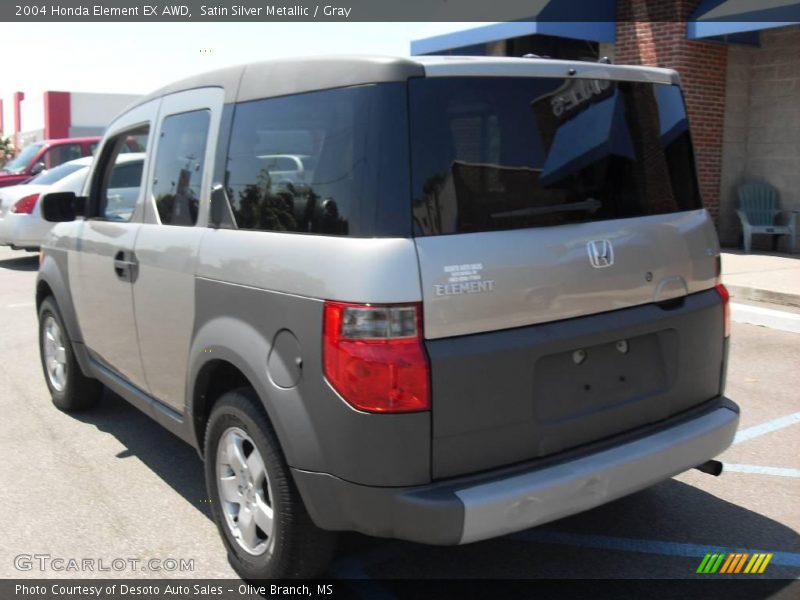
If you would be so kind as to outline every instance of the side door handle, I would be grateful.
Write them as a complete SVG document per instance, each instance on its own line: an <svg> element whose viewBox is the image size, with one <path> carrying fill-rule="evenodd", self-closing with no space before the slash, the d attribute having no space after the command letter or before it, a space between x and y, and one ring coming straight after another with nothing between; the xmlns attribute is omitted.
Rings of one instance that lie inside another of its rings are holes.
<svg viewBox="0 0 800 600"><path fill-rule="evenodd" d="M116 274L119 279L132 283L135 282L138 275L138 261L132 251L119 250L114 257L114 269Z"/></svg>

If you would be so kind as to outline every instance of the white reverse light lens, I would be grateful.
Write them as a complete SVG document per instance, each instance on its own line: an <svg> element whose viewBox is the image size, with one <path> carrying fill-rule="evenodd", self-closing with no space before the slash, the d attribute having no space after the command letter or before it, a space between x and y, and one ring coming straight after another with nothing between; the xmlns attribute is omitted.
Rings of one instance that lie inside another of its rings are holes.
<svg viewBox="0 0 800 600"><path fill-rule="evenodd" d="M360 308L348 307L343 310L341 337L351 339L383 339L412 338L417 336L417 316L416 307L411 306L407 307L370 307Z"/></svg>

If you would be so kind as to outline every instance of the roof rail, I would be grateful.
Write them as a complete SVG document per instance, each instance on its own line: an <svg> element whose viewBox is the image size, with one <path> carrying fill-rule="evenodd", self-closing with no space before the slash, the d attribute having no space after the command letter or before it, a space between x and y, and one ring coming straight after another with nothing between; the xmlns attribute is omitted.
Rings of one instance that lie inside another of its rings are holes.
<svg viewBox="0 0 800 600"><path fill-rule="evenodd" d="M613 62L608 56L604 56L596 59L587 57L577 59L578 61L585 62L594 62L606 64L613 64ZM545 55L540 55L532 53L527 53L522 56L522 58L535 59L553 59L553 57Z"/></svg>

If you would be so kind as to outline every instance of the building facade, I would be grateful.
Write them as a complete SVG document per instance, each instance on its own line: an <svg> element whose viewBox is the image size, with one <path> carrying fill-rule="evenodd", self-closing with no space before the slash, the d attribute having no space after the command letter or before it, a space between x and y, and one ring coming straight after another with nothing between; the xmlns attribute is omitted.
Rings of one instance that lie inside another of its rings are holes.
<svg viewBox="0 0 800 600"><path fill-rule="evenodd" d="M540 11L527 21L498 24L415 41L411 45L412 54L457 54L521 56L528 53L557 58L595 60L606 55L618 64L647 65L676 69L681 75L695 148L699 182L704 204L717 223L722 245L737 246L741 232L736 211L738 207L737 187L748 181L765 181L778 189L782 209L800 212L800 2L787 0L766 3L744 0L593 0L589 14L592 22L574 23L576 7L571 3L572 14L565 12L568 2L553 0L539 4ZM754 248L770 248L771 240L755 238ZM788 240L780 241L779 250L788 250ZM786 214L783 219L800 217Z"/></svg>
<svg viewBox="0 0 800 600"><path fill-rule="evenodd" d="M56 91L47 91L40 95L29 97L23 92L15 92L13 97L14 109L14 123L13 130L5 130L3 119L3 105L0 99L0 131L13 137L16 147L20 148L38 140L100 135L113 118L139 97L136 95L122 94L89 93Z"/></svg>

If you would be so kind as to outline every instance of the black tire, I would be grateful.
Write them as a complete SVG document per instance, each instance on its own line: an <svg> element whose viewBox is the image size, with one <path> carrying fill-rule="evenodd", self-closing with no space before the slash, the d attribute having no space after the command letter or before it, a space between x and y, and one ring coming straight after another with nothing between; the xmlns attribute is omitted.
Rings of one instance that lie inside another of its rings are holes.
<svg viewBox="0 0 800 600"><path fill-rule="evenodd" d="M335 533L320 529L312 521L296 488L274 430L260 406L258 397L251 388L241 388L224 394L216 403L207 424L204 447L206 484L213 515L228 553L230 565L245 580L296 578L314 578L323 574L333 555L337 537ZM274 529L266 542L267 550L257 556L246 551L234 536L224 514L217 482L217 452L223 435L231 428L238 428L247 434L262 457L269 483Z"/></svg>
<svg viewBox="0 0 800 600"><path fill-rule="evenodd" d="M101 397L103 386L99 381L84 375L75 357L71 342L56 303L52 297L48 297L41 303L38 314L39 322L39 338L40 358L46 383L50 392L53 404L61 410L68 412L86 410L95 406ZM64 351L64 372L66 376L64 383L60 387L54 384L48 372L45 356L44 330L46 324L51 317L60 329Z"/></svg>

